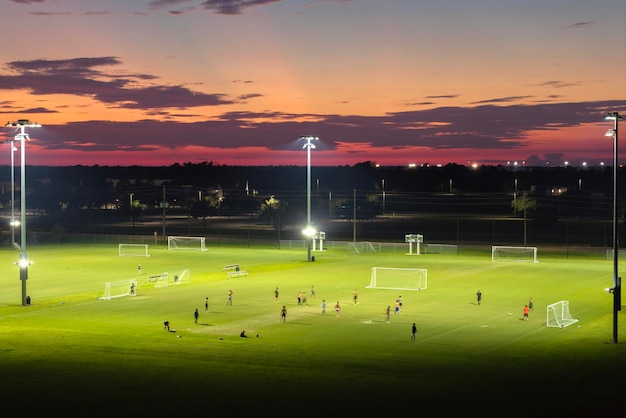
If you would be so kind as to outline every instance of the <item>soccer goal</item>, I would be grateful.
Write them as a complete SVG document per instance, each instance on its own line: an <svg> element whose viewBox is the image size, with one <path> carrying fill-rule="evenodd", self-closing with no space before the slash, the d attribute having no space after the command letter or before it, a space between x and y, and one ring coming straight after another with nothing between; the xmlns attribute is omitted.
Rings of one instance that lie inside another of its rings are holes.
<svg viewBox="0 0 626 418"><path fill-rule="evenodd" d="M537 247L517 246L492 246L492 261L514 261L531 262L538 263L537 254Z"/></svg>
<svg viewBox="0 0 626 418"><path fill-rule="evenodd" d="M106 282L103 296L99 298L102 300L109 300L115 298L133 295L137 294L137 279L132 279L130 280L126 280L110 282Z"/></svg>
<svg viewBox="0 0 626 418"><path fill-rule="evenodd" d="M119 256L131 256L150 257L149 248L149 244L119 244L118 252L119 250Z"/></svg>
<svg viewBox="0 0 626 418"><path fill-rule="evenodd" d="M172 272L166 272L156 276L152 276L148 279L155 278L154 283L155 281L154 287L166 287L173 286L190 283L190 269L184 269L184 270Z"/></svg>
<svg viewBox="0 0 626 418"><path fill-rule="evenodd" d="M372 268L370 284L365 287L370 288L400 290L423 290L427 288L427 269L411 268L374 267Z"/></svg>
<svg viewBox="0 0 626 418"><path fill-rule="evenodd" d="M574 319L571 314L569 308L569 301L564 300L551 304L547 306L547 318L546 325L549 327L555 327L562 328L570 325L574 323L578 322L578 319Z"/></svg>
<svg viewBox="0 0 626 418"><path fill-rule="evenodd" d="M205 237L176 236L168 236L168 250L193 250L206 251L206 241Z"/></svg>
<svg viewBox="0 0 626 418"><path fill-rule="evenodd" d="M371 253L375 253L377 252L374 246L371 242L366 241L364 242L348 242L348 252L352 254Z"/></svg>

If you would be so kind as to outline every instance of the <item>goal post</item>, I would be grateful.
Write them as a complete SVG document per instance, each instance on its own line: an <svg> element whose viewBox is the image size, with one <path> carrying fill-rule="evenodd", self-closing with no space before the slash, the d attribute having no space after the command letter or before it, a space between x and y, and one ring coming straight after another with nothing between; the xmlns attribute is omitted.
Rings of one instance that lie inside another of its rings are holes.
<svg viewBox="0 0 626 418"><path fill-rule="evenodd" d="M149 252L149 244L128 244L120 243L118 246L118 252L119 256L131 256L150 257L151 255Z"/></svg>
<svg viewBox="0 0 626 418"><path fill-rule="evenodd" d="M133 295L137 295L137 286L138 284L136 279L131 279L129 280L116 281L110 282L106 282L104 292L102 297L99 298L102 300L109 300L115 298Z"/></svg>
<svg viewBox="0 0 626 418"><path fill-rule="evenodd" d="M427 288L427 269L413 268L376 267L372 267L370 284L365 287L369 288L399 290L423 290Z"/></svg>
<svg viewBox="0 0 626 418"><path fill-rule="evenodd" d="M492 248L492 261L518 261L538 263L537 254L537 247L521 246L500 246L494 245Z"/></svg>
<svg viewBox="0 0 626 418"><path fill-rule="evenodd" d="M574 323L578 322L578 319L573 318L570 312L569 307L569 301L563 300L558 302L551 304L547 306L547 316L546 325L549 327L556 327L561 328L566 327Z"/></svg>
<svg viewBox="0 0 626 418"><path fill-rule="evenodd" d="M206 238L201 236L168 236L168 250L191 250L206 251Z"/></svg>

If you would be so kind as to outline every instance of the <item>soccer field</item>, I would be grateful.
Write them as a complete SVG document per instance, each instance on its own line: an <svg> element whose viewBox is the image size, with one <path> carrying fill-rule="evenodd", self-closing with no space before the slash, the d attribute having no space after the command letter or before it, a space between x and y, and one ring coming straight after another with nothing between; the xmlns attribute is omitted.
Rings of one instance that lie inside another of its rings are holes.
<svg viewBox="0 0 626 418"><path fill-rule="evenodd" d="M18 268L11 265L20 255L14 250L1 250L0 263L6 266L0 286L0 385L6 417L23 410L27 416L53 413L65 416L116 417L237 413L356 414L373 415L375 411L419 412L437 408L436 416L461 408L488 416L548 415L623 416L621 386L626 354L624 343L612 344L612 297L604 289L612 285L612 262L605 259L573 254L566 258L538 250L539 262L492 262L490 250L459 251L459 255L353 254L338 249L314 253L316 262L306 262L306 251L239 247L209 247L207 251L176 251L150 246L150 257L119 256L117 245L58 245L31 246L28 292L33 304L22 307ZM429 282L425 290L369 289L372 267L426 268ZM546 306L567 299L571 313L578 322L564 328L546 327ZM137 279L136 295L102 300L106 282L127 282ZM155 286L157 277L172 276L189 269L189 283ZM225 267L238 264L248 275L232 278ZM522 309L531 296L535 302L528 321L523 320ZM297 306L298 291L309 295L313 285L316 297L308 296L307 305ZM392 310L399 295L404 303L398 316ZM413 322L419 328L415 343L410 340ZM283 305L288 309L285 323L281 323L280 312ZM389 305L392 313L388 324L384 313ZM334 305L340 302L341 315L335 316ZM232 305L226 304L229 290L233 290ZM326 315L321 314L322 299L327 302ZM476 291L482 291L482 304L477 304ZM274 301L274 288L279 288L279 302ZM358 303L353 303L353 291L358 291ZM194 323L194 309L199 309L199 319ZM170 324L170 333L163 329L166 319ZM208 296L209 310L203 306ZM240 338L243 329L249 337Z"/></svg>

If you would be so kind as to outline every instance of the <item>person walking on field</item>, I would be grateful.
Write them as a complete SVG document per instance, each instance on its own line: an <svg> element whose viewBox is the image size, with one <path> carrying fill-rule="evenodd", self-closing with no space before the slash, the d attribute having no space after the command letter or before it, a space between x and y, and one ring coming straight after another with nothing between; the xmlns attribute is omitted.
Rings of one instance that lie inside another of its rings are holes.
<svg viewBox="0 0 626 418"><path fill-rule="evenodd" d="M481 291L479 289L476 294L477 302L477 304L480 306L481 305L482 295Z"/></svg>
<svg viewBox="0 0 626 418"><path fill-rule="evenodd" d="M533 298L531 297L529 298L528 307L530 311L534 311L533 306Z"/></svg>
<svg viewBox="0 0 626 418"><path fill-rule="evenodd" d="M279 291L277 286L274 291L274 295L275 303L277 303L279 298Z"/></svg>
<svg viewBox="0 0 626 418"><path fill-rule="evenodd" d="M194 312L194 323L197 323L198 322L199 314L197 307Z"/></svg>
<svg viewBox="0 0 626 418"><path fill-rule="evenodd" d="M358 293L357 289L354 289L353 296L353 300L355 305L357 304L358 298Z"/></svg>
<svg viewBox="0 0 626 418"><path fill-rule="evenodd" d="M415 323L414 322L412 326L411 337L411 341L414 342L416 341L417 328Z"/></svg>
<svg viewBox="0 0 626 418"><path fill-rule="evenodd" d="M527 321L528 320L529 310L529 306L527 305L525 305L523 309L523 319Z"/></svg>
<svg viewBox="0 0 626 418"><path fill-rule="evenodd" d="M205 312L208 312L209 306L208 297L205 297Z"/></svg>
<svg viewBox="0 0 626 418"><path fill-rule="evenodd" d="M338 300L335 306L335 309L336 317L339 317L340 315L341 309L339 301Z"/></svg>
<svg viewBox="0 0 626 418"><path fill-rule="evenodd" d="M386 310L386 322L389 323L390 323L390 306L389 304Z"/></svg>
<svg viewBox="0 0 626 418"><path fill-rule="evenodd" d="M228 291L227 305L233 306L232 305L232 299L233 291L231 290Z"/></svg>
<svg viewBox="0 0 626 418"><path fill-rule="evenodd" d="M285 306L283 305L282 309L281 310L280 317L281 315L281 320L282 322L286 322L286 317L287 311Z"/></svg>
<svg viewBox="0 0 626 418"><path fill-rule="evenodd" d="M325 315L326 311L326 301L324 300L322 300L322 309L321 314L324 315Z"/></svg>

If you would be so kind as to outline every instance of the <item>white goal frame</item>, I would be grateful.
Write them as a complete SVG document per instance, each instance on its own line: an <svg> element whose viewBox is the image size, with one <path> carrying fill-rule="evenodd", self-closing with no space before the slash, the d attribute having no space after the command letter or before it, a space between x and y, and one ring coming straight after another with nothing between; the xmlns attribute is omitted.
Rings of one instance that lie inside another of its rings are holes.
<svg viewBox="0 0 626 418"><path fill-rule="evenodd" d="M366 288L386 289L397 290L422 290L427 289L428 279L427 269L417 268L374 267L373 267L372 268L370 283ZM396 278L389 279L385 278L385 282L381 283L379 275L380 272L390 273L396 276Z"/></svg>
<svg viewBox="0 0 626 418"><path fill-rule="evenodd" d="M114 298L129 296L131 295L131 286L134 292L133 295L137 295L138 287L138 283L136 279L129 279L131 280L126 280L110 282L106 282L104 291L103 296L98 299L105 300L110 300Z"/></svg>
<svg viewBox="0 0 626 418"><path fill-rule="evenodd" d="M206 238L202 236L168 236L168 250L189 250L206 251Z"/></svg>
<svg viewBox="0 0 626 418"><path fill-rule="evenodd" d="M538 263L537 254L537 247L523 246L502 246L494 245L492 248L492 261L517 261Z"/></svg>
<svg viewBox="0 0 626 418"><path fill-rule="evenodd" d="M118 246L118 256L131 256L150 257L151 255L149 251L149 244L130 244L120 243Z"/></svg>
<svg viewBox="0 0 626 418"><path fill-rule="evenodd" d="M552 327L563 328L578 322L578 319L573 318L570 312L569 307L569 301L565 300L560 301L547 306L547 315L546 324L548 327Z"/></svg>

